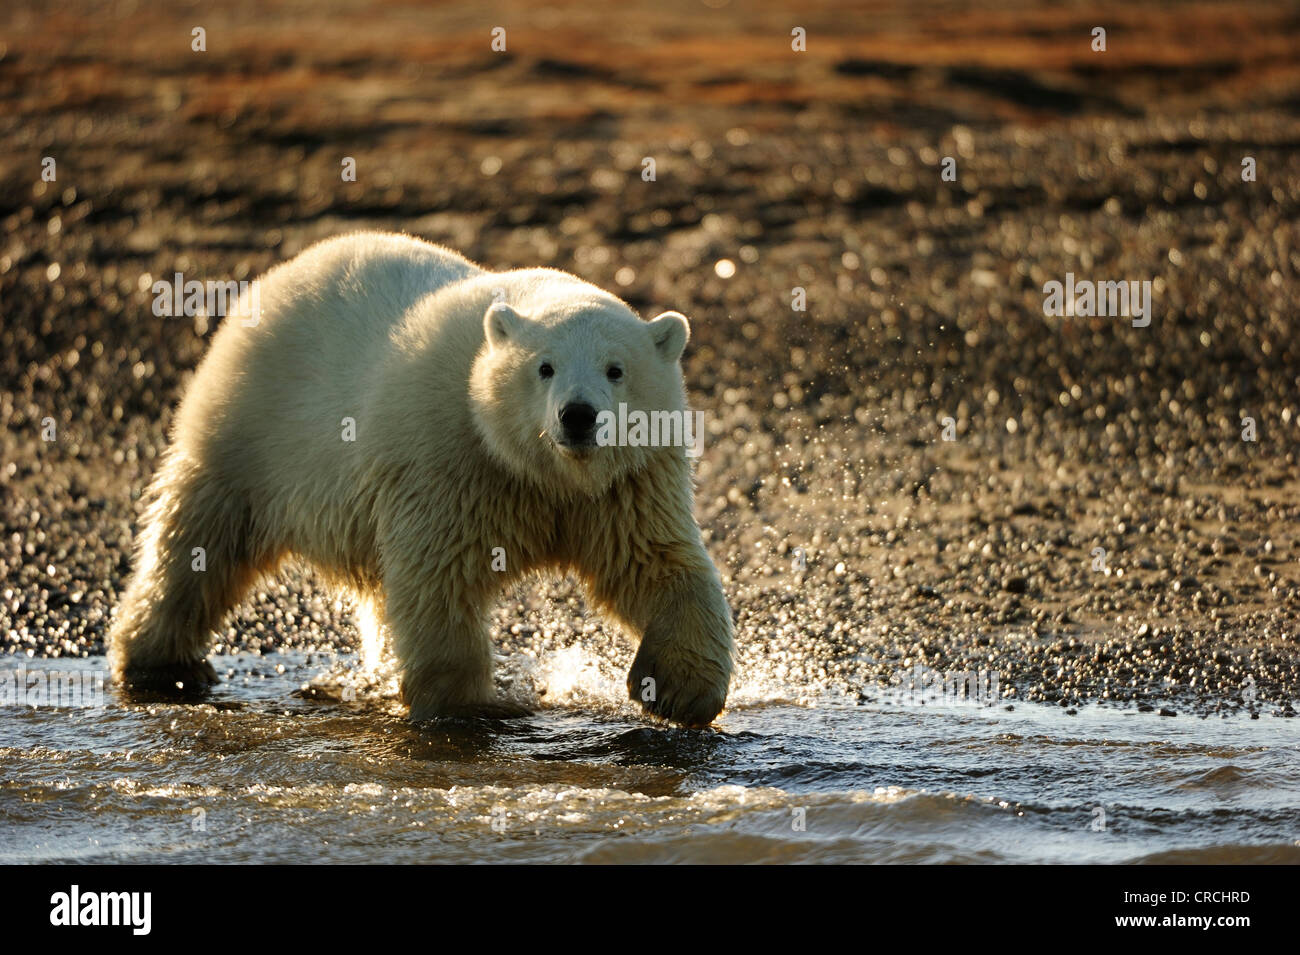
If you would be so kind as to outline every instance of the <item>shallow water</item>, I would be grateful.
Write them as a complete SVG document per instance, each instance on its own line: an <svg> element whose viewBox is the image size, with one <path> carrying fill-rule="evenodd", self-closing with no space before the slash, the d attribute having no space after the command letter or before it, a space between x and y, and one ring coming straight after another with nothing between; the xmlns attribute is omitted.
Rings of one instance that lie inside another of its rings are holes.
<svg viewBox="0 0 1300 955"><path fill-rule="evenodd" d="M358 702L306 698L302 686L338 684L356 663L352 656L289 654L213 658L227 678L205 704L125 704L110 686L100 707L0 706L0 862L1153 862L1300 862L1300 720L1265 715L1202 719L1091 705L1070 716L1057 707L853 705L828 692L801 705L765 701L758 687L744 690L713 731L693 732L649 724L620 701L615 680L591 673L574 651L539 667L554 703L521 720L410 725L387 692L361 693ZM29 669L102 673L104 661L24 660Z"/></svg>

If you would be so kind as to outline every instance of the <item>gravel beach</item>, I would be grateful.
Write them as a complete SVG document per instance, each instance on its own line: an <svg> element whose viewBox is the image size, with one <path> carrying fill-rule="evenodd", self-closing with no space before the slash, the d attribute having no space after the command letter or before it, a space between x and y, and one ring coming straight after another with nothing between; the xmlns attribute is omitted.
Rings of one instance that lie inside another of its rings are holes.
<svg viewBox="0 0 1300 955"><path fill-rule="evenodd" d="M3 416L0 655L58 657L102 655L106 627L129 573L139 499L165 446L170 419L217 321L154 316L152 284L160 279L246 280L331 234L373 228L408 232L452 247L490 268L557 266L617 292L643 314L678 308L693 321L685 378L710 432L698 470L697 511L738 620L739 675L761 673L795 700L821 686L873 700L900 669L995 670L1004 701L1107 702L1184 716L1250 710L1292 717L1300 685L1300 121L1300 15L1271 3L1024 5L1011 12L966 12L944 3L871 3L850 14L829 3L735 5L629 0L612 12L575 2L440 6L273 0L219 14L154 3L16 3L0 12L0 412ZM356 646L351 613L304 573L265 583L227 622L219 652ZM518 591L496 614L502 650L578 643L626 663L632 651L585 617L575 587L558 581ZM1078 279L1151 283L1151 320L1044 314L1044 284ZM807 29L807 52L791 50L792 28ZM1107 50L1091 49L1096 25L1107 28ZM496 25L506 28L506 51L490 49ZM206 52L191 50L193 28L205 30ZM43 158L56 160L56 181L42 181Z"/></svg>

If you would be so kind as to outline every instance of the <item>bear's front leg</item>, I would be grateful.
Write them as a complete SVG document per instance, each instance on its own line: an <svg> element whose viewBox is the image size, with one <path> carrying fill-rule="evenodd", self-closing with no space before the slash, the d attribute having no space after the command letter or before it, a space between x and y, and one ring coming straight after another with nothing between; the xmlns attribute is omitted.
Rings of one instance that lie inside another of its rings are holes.
<svg viewBox="0 0 1300 955"><path fill-rule="evenodd" d="M422 576L419 585L409 587L399 580L389 579L385 587L385 618L391 632L393 649L399 666L402 700L408 705L412 721L448 716L507 718L529 715L528 708L497 698L493 683L491 644L481 607L461 606L440 597L440 590Z"/></svg>
<svg viewBox="0 0 1300 955"><path fill-rule="evenodd" d="M701 562L659 581L648 583L649 593L632 596L630 621L644 620L640 645L628 676L629 696L651 714L690 727L707 727L722 709L726 701L732 669L733 624L718 575L700 547Z"/></svg>

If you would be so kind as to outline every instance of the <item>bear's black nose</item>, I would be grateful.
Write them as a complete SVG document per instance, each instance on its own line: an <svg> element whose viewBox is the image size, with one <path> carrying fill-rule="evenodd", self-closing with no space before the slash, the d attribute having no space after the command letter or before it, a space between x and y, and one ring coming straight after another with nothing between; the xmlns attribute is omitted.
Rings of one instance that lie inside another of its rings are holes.
<svg viewBox="0 0 1300 955"><path fill-rule="evenodd" d="M597 418L597 413L595 408L586 403L574 402L565 405L559 412L559 419L566 442L576 444L590 442L593 437Z"/></svg>

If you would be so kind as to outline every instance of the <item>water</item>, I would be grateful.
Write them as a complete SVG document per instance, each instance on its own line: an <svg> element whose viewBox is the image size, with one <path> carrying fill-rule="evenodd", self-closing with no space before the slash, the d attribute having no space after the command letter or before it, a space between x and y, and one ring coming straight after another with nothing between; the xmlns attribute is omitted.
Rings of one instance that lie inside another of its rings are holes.
<svg viewBox="0 0 1300 955"><path fill-rule="evenodd" d="M829 689L796 706L761 682L742 685L714 732L693 732L648 724L621 701L616 673L591 665L576 648L534 663L552 702L525 720L410 725L386 688L361 693L356 702L305 697L300 688L313 682L329 694L348 684L355 657L299 653L215 658L219 671L232 673L205 704L124 704L110 687L100 709L0 706L0 862L398 863L403 862L1300 862L1300 720L1272 716L1199 719L1092 705L1068 716L1060 708L1027 704L982 708L851 704ZM30 670L102 672L103 659L23 661Z"/></svg>

